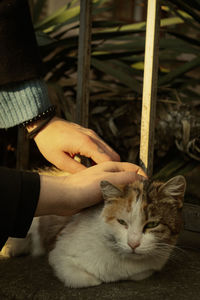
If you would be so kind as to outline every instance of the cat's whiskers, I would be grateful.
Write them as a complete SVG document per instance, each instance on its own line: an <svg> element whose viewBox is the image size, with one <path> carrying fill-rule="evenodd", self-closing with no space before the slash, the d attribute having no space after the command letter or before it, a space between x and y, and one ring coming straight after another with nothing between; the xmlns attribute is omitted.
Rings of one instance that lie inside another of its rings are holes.
<svg viewBox="0 0 200 300"><path fill-rule="evenodd" d="M172 245L167 243L161 242L157 242L155 245L157 248L166 249L170 251L177 252L181 253L186 255L188 253L183 249L181 248L176 245Z"/></svg>
<svg viewBox="0 0 200 300"><path fill-rule="evenodd" d="M165 255L169 256L169 260L174 262L178 262L180 260L180 256L179 254L185 255L187 254L186 251L175 245L171 245L166 243L160 242L159 242L155 244L157 252L156 255L160 256L160 257Z"/></svg>
<svg viewBox="0 0 200 300"><path fill-rule="evenodd" d="M186 252L187 251L182 248L178 246L174 245L174 250L178 252L178 251L185 255L185 256L189 254Z"/></svg>

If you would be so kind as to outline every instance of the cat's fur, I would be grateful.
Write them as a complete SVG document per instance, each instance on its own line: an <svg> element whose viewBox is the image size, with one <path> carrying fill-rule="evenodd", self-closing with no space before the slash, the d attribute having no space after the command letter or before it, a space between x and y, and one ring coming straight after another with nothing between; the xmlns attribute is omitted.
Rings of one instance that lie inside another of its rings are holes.
<svg viewBox="0 0 200 300"><path fill-rule="evenodd" d="M30 232L32 243L28 243L28 237L25 241L21 240L15 240L18 244L8 240L7 247L7 253L11 254L19 254L20 250L27 252L30 250L33 255L39 255L49 251L49 262L58 278L67 286L72 287L85 287L98 285L104 282L112 282L122 280L140 280L150 276L155 271L161 270L168 259L175 243L182 226L182 219L181 212L186 184L183 176L176 176L166 183L156 182L151 183L138 181L125 186L115 186L110 183L105 181L101 182L101 188L105 202L97 206L89 208L70 218L60 217L47 217L35 218L31 227Z"/></svg>

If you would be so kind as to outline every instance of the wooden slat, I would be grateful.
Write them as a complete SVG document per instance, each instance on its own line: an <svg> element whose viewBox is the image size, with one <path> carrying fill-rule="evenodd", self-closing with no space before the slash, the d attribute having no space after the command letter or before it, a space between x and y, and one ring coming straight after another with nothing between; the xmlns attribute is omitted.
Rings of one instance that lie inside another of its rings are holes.
<svg viewBox="0 0 200 300"><path fill-rule="evenodd" d="M195 249L200 250L200 206L189 203L184 203L183 210L184 229L181 233L178 240L178 246L181 247Z"/></svg>
<svg viewBox="0 0 200 300"><path fill-rule="evenodd" d="M16 168L22 170L27 170L29 167L29 145L30 145L29 141L26 137L25 132L23 128L18 128L18 132L17 149L17 155Z"/></svg>
<svg viewBox="0 0 200 300"><path fill-rule="evenodd" d="M147 22L146 33L145 58L144 71L143 94L142 106L141 127L140 152L140 164L149 176L151 176L153 172L153 162L154 140L155 115L156 111L157 78L158 61L159 49L158 41L159 39L160 15L159 6L159 0L148 0Z"/></svg>
<svg viewBox="0 0 200 300"><path fill-rule="evenodd" d="M86 127L88 126L88 122L89 100L89 84L90 64L91 42L91 23L92 1L90 0L80 0L80 29L79 36L78 59L78 77L77 88L76 111L76 122Z"/></svg>

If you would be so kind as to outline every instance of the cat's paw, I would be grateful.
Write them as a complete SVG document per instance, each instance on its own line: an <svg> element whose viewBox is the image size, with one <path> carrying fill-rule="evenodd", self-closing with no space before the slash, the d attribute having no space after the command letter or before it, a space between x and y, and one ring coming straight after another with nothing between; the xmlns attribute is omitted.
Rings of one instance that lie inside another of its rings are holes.
<svg viewBox="0 0 200 300"><path fill-rule="evenodd" d="M67 287L76 288L83 288L101 285L102 281L90 274L86 272L85 272L81 274L76 273L78 274L77 275L76 279L71 277L69 278L65 278L64 283Z"/></svg>
<svg viewBox="0 0 200 300"><path fill-rule="evenodd" d="M80 262L77 257L65 256L64 257L62 252L61 255L56 248L50 252L49 257L49 263L54 270L56 275L65 285L65 286L73 288L81 288L95 286L99 285L103 282L92 273L88 271L87 270L84 265L85 264L80 263Z"/></svg>
<svg viewBox="0 0 200 300"><path fill-rule="evenodd" d="M0 255L4 257L11 257L12 255L11 254L10 247L9 247L5 245L0 252Z"/></svg>
<svg viewBox="0 0 200 300"><path fill-rule="evenodd" d="M28 238L20 239L22 238L9 238L8 240L2 249L0 253L2 256L7 257L13 257L17 256L24 255L28 254L30 249L30 239Z"/></svg>
<svg viewBox="0 0 200 300"><path fill-rule="evenodd" d="M153 270L150 270L136 274L132 276L131 276L130 280L137 281L139 281L147 278L151 276L154 272Z"/></svg>

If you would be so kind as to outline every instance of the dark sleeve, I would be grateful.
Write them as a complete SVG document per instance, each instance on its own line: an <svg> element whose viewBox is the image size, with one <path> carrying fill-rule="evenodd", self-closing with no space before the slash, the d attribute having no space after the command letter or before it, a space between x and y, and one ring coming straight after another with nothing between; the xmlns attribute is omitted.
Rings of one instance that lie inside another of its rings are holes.
<svg viewBox="0 0 200 300"><path fill-rule="evenodd" d="M11 83L34 79L42 76L42 65L38 50L38 48L32 23L28 4L28 0L5 0L0 2L0 86Z"/></svg>
<svg viewBox="0 0 200 300"><path fill-rule="evenodd" d="M26 236L27 233L32 222L37 205L39 197L40 187L40 179L39 174L35 173L28 172L9 169L0 167L0 249L2 248L8 237L18 237L22 238Z"/></svg>

